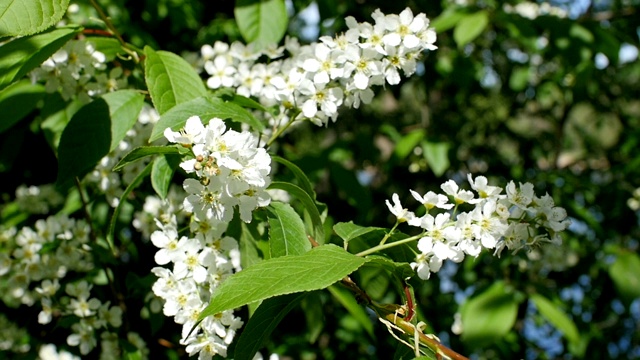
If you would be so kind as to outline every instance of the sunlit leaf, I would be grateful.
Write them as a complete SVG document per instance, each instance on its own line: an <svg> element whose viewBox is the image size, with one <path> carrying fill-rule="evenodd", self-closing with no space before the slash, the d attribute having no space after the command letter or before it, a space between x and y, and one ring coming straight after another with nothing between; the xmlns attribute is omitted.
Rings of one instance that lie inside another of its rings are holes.
<svg viewBox="0 0 640 360"><path fill-rule="evenodd" d="M562 332L569 342L578 343L580 340L580 335L576 326L569 316L556 305L545 297L539 294L534 294L529 298L533 301L541 315L557 328L561 332Z"/></svg>
<svg viewBox="0 0 640 360"><path fill-rule="evenodd" d="M283 256L262 261L247 268L227 278L218 288L212 297L210 303L200 315L200 319L216 314L225 310L237 308L250 303L281 295L293 293L323 289L336 282L359 268L366 260L351 254L337 246L329 244L314 248L308 252L301 255L295 255Z"/></svg>
<svg viewBox="0 0 640 360"><path fill-rule="evenodd" d="M173 53L165 51L155 51L147 45L144 50L146 55L145 66L145 79L154 105L159 114L163 114L176 105L196 98L205 95L207 91L202 80L192 66L185 60L179 56Z"/></svg>
<svg viewBox="0 0 640 360"><path fill-rule="evenodd" d="M512 328L515 322L518 308L518 305L514 298L513 293L509 292L503 281L497 281L490 287L485 290L481 293L467 300L461 309L461 316L463 331L461 338L464 342L475 347L480 347L494 342L504 337Z"/></svg>
<svg viewBox="0 0 640 360"><path fill-rule="evenodd" d="M254 42L262 45L272 43L279 43L286 31L288 23L288 16L284 0L237 0L234 11L237 24L243 37L247 43Z"/></svg>
<svg viewBox="0 0 640 360"><path fill-rule="evenodd" d="M459 48L460 48L469 43L479 36L485 29L489 23L489 17L487 11L482 10L472 14L466 15L459 20L454 30L454 39Z"/></svg>
<svg viewBox="0 0 640 360"><path fill-rule="evenodd" d="M276 257L288 255L300 255L310 250L311 246L306 234L304 224L301 218L289 204L278 202L273 202L266 208L269 212L268 218L269 226L269 237L271 257Z"/></svg>
<svg viewBox="0 0 640 360"><path fill-rule="evenodd" d="M0 90L22 77L30 71L38 66L62 47L69 40L77 34L82 29L77 26L59 27L43 33L29 36L21 37L0 45Z"/></svg>
<svg viewBox="0 0 640 360"><path fill-rule="evenodd" d="M70 0L3 0L0 4L0 37L11 36L22 36L34 34L38 32L43 31L59 22L65 14Z"/></svg>

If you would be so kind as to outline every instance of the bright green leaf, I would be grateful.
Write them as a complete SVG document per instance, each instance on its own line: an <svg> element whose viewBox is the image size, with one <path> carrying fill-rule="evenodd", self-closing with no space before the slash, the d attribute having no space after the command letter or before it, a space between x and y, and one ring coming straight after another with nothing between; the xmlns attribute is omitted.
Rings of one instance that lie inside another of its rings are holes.
<svg viewBox="0 0 640 360"><path fill-rule="evenodd" d="M267 299L262 302L243 329L235 344L234 360L251 360L262 345L265 339L267 339L276 327L287 314L300 303L300 301L308 294L304 293L294 293Z"/></svg>
<svg viewBox="0 0 640 360"><path fill-rule="evenodd" d="M57 185L62 189L66 189L73 181L74 177L81 177L94 167L100 159L116 148L120 142L135 123L144 102L144 95L132 90L122 90L106 94L81 108L74 115L62 134L58 151L58 172Z"/></svg>
<svg viewBox="0 0 640 360"><path fill-rule="evenodd" d="M509 81L509 85L512 90L517 91L521 91L525 89L528 84L529 78L529 67L516 67L512 72Z"/></svg>
<svg viewBox="0 0 640 360"><path fill-rule="evenodd" d="M283 256L262 261L230 276L217 289L211 299L209 304L201 314L200 319L231 309L235 309L244 305L276 296L293 293L323 289L338 281L356 270L365 263L365 259L356 256L335 245L329 244L317 247L301 255L293 255Z"/></svg>
<svg viewBox="0 0 640 360"><path fill-rule="evenodd" d="M404 159L409 155L425 136L425 131L422 129L417 129L402 137L402 139L396 143L394 152L398 159Z"/></svg>
<svg viewBox="0 0 640 360"><path fill-rule="evenodd" d="M609 268L609 274L613 281L620 296L628 303L640 297L640 258L637 254L630 252L621 252L617 256L615 261Z"/></svg>
<svg viewBox="0 0 640 360"><path fill-rule="evenodd" d="M449 160L448 153L450 146L448 143L440 142L436 143L434 142L430 142L424 141L422 145L424 157L427 161L429 167L436 176L441 176L449 168L450 164Z"/></svg>
<svg viewBox="0 0 640 360"><path fill-rule="evenodd" d="M268 219L270 229L269 230L270 253L272 258L288 255L300 255L307 252L311 249L311 244L307 237L304 224L300 217L289 204L278 202L273 202L266 208L269 212Z"/></svg>
<svg viewBox="0 0 640 360"><path fill-rule="evenodd" d="M164 51L155 51L147 45L144 50L146 55L145 66L145 79L154 105L159 114L163 114L176 105L192 100L198 97L206 95L207 91L202 80L192 66L185 60L179 56L173 53Z"/></svg>
<svg viewBox="0 0 640 360"><path fill-rule="evenodd" d="M42 33L36 35L21 37L0 45L0 90L28 73L28 72L37 67L62 47L69 40L82 30L77 26L67 26L58 28Z"/></svg>
<svg viewBox="0 0 640 360"><path fill-rule="evenodd" d="M594 35L586 28L576 23L573 23L570 28L569 34L573 37L579 39L580 39L586 43L592 43L594 39Z"/></svg>
<svg viewBox="0 0 640 360"><path fill-rule="evenodd" d="M483 32L489 23L489 17L487 11L479 11L473 14L466 15L459 20L454 30L454 39L459 48L461 48L475 39Z"/></svg>
<svg viewBox="0 0 640 360"><path fill-rule="evenodd" d="M449 7L442 13L437 17L431 21L430 26L434 28L437 33L443 32L452 28L464 17L465 17L465 13L453 7Z"/></svg>
<svg viewBox="0 0 640 360"><path fill-rule="evenodd" d="M314 236L314 239L324 239L324 227L317 207L313 199L301 188L293 184L285 182L272 182L269 187L269 189L280 189L286 191L301 201L311 218Z"/></svg>
<svg viewBox="0 0 640 360"><path fill-rule="evenodd" d="M263 45L273 43L279 43L287 30L288 22L288 16L284 0L237 0L234 12L237 24L242 35L247 43L254 42Z"/></svg>
<svg viewBox="0 0 640 360"><path fill-rule="evenodd" d="M576 343L580 342L580 334L575 324L568 315L564 312L552 302L540 294L533 294L530 298L534 303L540 314L552 324L561 332L562 332L569 342Z"/></svg>
<svg viewBox="0 0 640 360"><path fill-rule="evenodd" d="M338 223L333 226L333 228L337 235L341 238L346 242L350 241L372 232L379 232L381 237L384 236L385 229L378 227L364 227L357 225L351 221L346 223L344 222Z"/></svg>
<svg viewBox="0 0 640 360"><path fill-rule="evenodd" d="M20 36L31 35L43 31L59 22L65 14L70 0L3 0L0 4L0 37L13 36Z"/></svg>
<svg viewBox="0 0 640 360"><path fill-rule="evenodd" d="M43 86L38 84L33 84L28 79L15 83L0 92L0 114L2 114L0 121L0 133L5 131L18 122L35 109L38 103L45 96L45 90Z"/></svg>
<svg viewBox="0 0 640 360"><path fill-rule="evenodd" d="M208 123L213 118L230 119L236 122L245 123L249 125L254 129L260 131L264 130L264 125L260 122L249 112L236 104L230 102L226 102L219 98L199 97L180 104L172 108L164 114L161 117L154 127L149 141L154 141L162 137L163 133L166 128L171 128L176 131L183 127L189 117L198 115L204 124Z"/></svg>
<svg viewBox="0 0 640 360"><path fill-rule="evenodd" d="M388 273L393 274L400 280L404 280L415 275L415 272L408 263L404 262L395 262L388 258L383 256L375 255L370 255L366 258L368 262L364 266L370 267L374 267L381 268L388 272Z"/></svg>
<svg viewBox="0 0 640 360"><path fill-rule="evenodd" d="M151 183L153 188L156 192L160 198L165 199L169 190L169 187L175 171L174 167L170 166L166 156L159 156L154 160L151 175Z"/></svg>
<svg viewBox="0 0 640 360"><path fill-rule="evenodd" d="M464 330L461 337L464 342L476 347L480 347L494 342L504 337L512 328L515 322L518 308L518 305L514 298L514 295L510 292L502 281L497 281L490 287L467 301L461 308L461 318Z"/></svg>
<svg viewBox="0 0 640 360"><path fill-rule="evenodd" d="M161 155L170 154L179 154L179 149L175 147L171 146L142 146L133 149L128 153L113 167L112 171L118 171L120 170L129 164L148 156L156 155L163 154Z"/></svg>

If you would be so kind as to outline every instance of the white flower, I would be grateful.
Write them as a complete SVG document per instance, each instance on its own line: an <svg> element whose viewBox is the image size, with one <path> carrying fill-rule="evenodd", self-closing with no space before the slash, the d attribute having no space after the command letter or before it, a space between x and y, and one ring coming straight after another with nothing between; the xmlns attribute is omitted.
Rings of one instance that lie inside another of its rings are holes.
<svg viewBox="0 0 640 360"><path fill-rule="evenodd" d="M97 345L97 341L94 333L94 329L90 326L83 322L72 324L73 333L67 337L67 344L70 346L80 346L80 353L83 355L87 355Z"/></svg>
<svg viewBox="0 0 640 360"><path fill-rule="evenodd" d="M502 188L488 185L488 181L486 177L482 176L477 176L474 181L471 174L467 174L468 180L471 186L478 194L480 199L492 199L497 200L503 197L505 197L498 195L502 192Z"/></svg>
<svg viewBox="0 0 640 360"><path fill-rule="evenodd" d="M399 195L396 193L392 194L393 205L386 199L386 204L389 210L392 214L396 216L398 222L405 222L409 221L410 223L415 218L415 214L402 207L399 199Z"/></svg>
<svg viewBox="0 0 640 360"><path fill-rule="evenodd" d="M169 142L183 144L199 144L203 142L205 133L204 128L202 122L198 116L193 116L188 118L183 129L178 132L172 131L171 128L166 128L164 131L164 135Z"/></svg>
<svg viewBox="0 0 640 360"><path fill-rule="evenodd" d="M454 205L448 203L448 198L444 195L435 193L431 191L427 192L424 196L420 196L416 191L410 190L410 192L415 199L426 207L427 210L430 210L435 207L443 209L451 209Z"/></svg>
<svg viewBox="0 0 640 360"><path fill-rule="evenodd" d="M508 226L504 220L495 214L496 202L492 200L485 202L481 209L477 208L470 214L474 223L472 226L474 229L475 236L481 240L483 247L490 249L494 248L500 238L504 233Z"/></svg>
<svg viewBox="0 0 640 360"><path fill-rule="evenodd" d="M170 262L175 262L181 260L184 255L183 249L184 244L189 240L183 236L178 241L178 235L176 230L172 228L167 228L163 231L155 231L150 237L153 244L160 249L156 253L154 258L157 264L162 265L166 264Z"/></svg>
<svg viewBox="0 0 640 360"><path fill-rule="evenodd" d="M506 188L507 198L511 203L526 211L533 200L535 195L534 190L533 184L530 183L520 184L519 188L516 188L515 182L510 181Z"/></svg>
<svg viewBox="0 0 640 360"><path fill-rule="evenodd" d="M333 117L337 116L337 110L343 99L343 91L337 87L332 87L326 88L325 84L314 84L311 80L304 79L299 83L298 91L309 98L302 104L302 112L305 117L312 119L318 115L318 107L326 116Z"/></svg>
<svg viewBox="0 0 640 360"><path fill-rule="evenodd" d="M237 70L229 61L226 56L217 56L214 60L205 62L204 67L205 71L211 76L208 78L206 83L209 88L216 89L220 87L231 87L235 85L235 79L233 76Z"/></svg>
<svg viewBox="0 0 640 360"><path fill-rule="evenodd" d="M329 83L329 81L343 76L344 71L342 64L345 60L344 56L342 55L340 51L333 50L324 44L317 44L315 47L315 57L305 60L302 67L306 71L314 73L313 82L317 84L324 84Z"/></svg>
<svg viewBox="0 0 640 360"><path fill-rule="evenodd" d="M470 202L474 197L473 193L467 190L463 190L459 189L458 185L453 180L449 180L441 185L442 190L447 194L453 197L455 204L461 204L466 202Z"/></svg>

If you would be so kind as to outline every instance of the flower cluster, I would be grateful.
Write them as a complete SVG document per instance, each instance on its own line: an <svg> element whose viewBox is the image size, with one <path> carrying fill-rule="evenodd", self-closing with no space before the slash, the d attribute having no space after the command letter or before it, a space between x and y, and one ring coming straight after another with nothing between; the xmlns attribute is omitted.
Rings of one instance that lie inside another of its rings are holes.
<svg viewBox="0 0 640 360"><path fill-rule="evenodd" d="M165 267L156 267L151 270L158 278L152 287L154 294L164 300L163 311L165 316L174 317L175 322L183 325L181 344L185 345L189 355L199 354L209 358L216 354L225 356L228 346L243 323L239 318L234 316L232 311L227 311L200 322L195 330L191 332L212 295L223 280L240 269L240 256L237 240L223 235L228 223L214 218L198 220L197 216L193 216L190 226L190 236L179 236L177 231L178 223L177 216L171 213L169 200L159 203L166 209L159 211L167 216L164 221L157 221L157 226L161 229L151 233L151 242L160 249L155 253L155 260L158 265L172 264L172 270ZM146 202L157 203L151 196ZM145 204L145 208L154 208L152 204Z"/></svg>
<svg viewBox="0 0 640 360"><path fill-rule="evenodd" d="M165 135L169 142L176 143L191 149L192 156L181 163L180 167L188 173L194 173L199 179L186 179L183 185L188 194L183 204L185 210L196 215L197 219L201 221L213 220L227 222L231 221L236 206L238 207L241 219L246 222L250 222L252 217L251 212L258 207L267 206L271 200L265 188L270 184L271 159L264 148L258 146L258 138L248 132L238 132L227 128L224 122L217 118L211 119L205 127L198 116L188 118L184 130L177 132L166 128Z"/></svg>
<svg viewBox="0 0 640 360"><path fill-rule="evenodd" d="M229 45L219 42L211 46L207 45L202 48L203 67L208 75L207 84L210 88L233 87L240 95L256 97L264 106L278 106L281 117L277 122L287 119L288 110L294 109L294 119L305 118L319 125L326 124L329 119L335 121L338 115L338 107L342 105L358 108L361 103L370 103L373 97L372 85L399 84L402 72L406 76L412 75L416 70L418 58L425 49L433 50L436 34L429 26L429 20L423 12L415 16L408 7L399 14L384 15L379 9L372 14L375 24L359 23L352 17L345 18L349 30L335 37L324 36L320 38L320 42L301 47L294 39L287 39L284 48L269 47L262 50L236 43ZM272 61L267 65L257 62L264 54L271 59L282 57L285 47L291 56L283 60Z"/></svg>
<svg viewBox="0 0 640 360"><path fill-rule="evenodd" d="M536 197L532 184L526 183L518 186L512 181L506 186L506 194L502 194L503 188L489 185L485 176L479 176L474 179L469 173L468 179L474 192L462 189L451 179L440 186L445 194L429 192L423 196L411 189L411 193L416 200L424 205L426 212L423 216L419 217L402 206L398 194L393 194L393 203L386 201L388 208L396 217L398 222L406 222L410 225L423 229L423 233L418 242L419 255L413 265L421 279L428 279L431 273L439 271L443 261L449 259L456 262L462 261L466 255L477 257L483 248L494 250L494 254L499 256L505 247L513 252L545 242L560 244L561 240L559 233L567 228L569 224L566 211L562 208L555 206L553 199L548 194L541 197ZM456 212L461 204L474 205L470 212ZM431 213L435 209L443 210L435 215Z"/></svg>
<svg viewBox="0 0 640 360"><path fill-rule="evenodd" d="M50 93L59 91L64 100L69 100L77 96L82 103L89 103L93 97L125 87L127 82L121 67L115 67L107 73L106 56L101 52L96 50L95 46L86 40L71 40L61 49L54 54L30 74L33 82L44 82L46 91Z"/></svg>
<svg viewBox="0 0 640 360"><path fill-rule="evenodd" d="M111 331L119 329L122 323L122 309L118 306L111 306L110 301L104 302L91 295L92 286L86 280L74 281L73 277L90 274L94 270L94 261L89 241L90 227L86 221L73 219L63 215L58 215L35 221L34 228L28 227L3 229L0 235L0 287L3 302L8 306L15 307L22 305L32 306L39 302L41 310L38 315L38 323L45 325L63 316L75 319L71 324L72 333L67 338L67 345L79 347L80 353L86 355L97 346L96 334L100 330L103 338L109 334L111 340L105 339L101 342L102 359L118 358L119 348L117 335L113 335Z"/></svg>
<svg viewBox="0 0 640 360"><path fill-rule="evenodd" d="M178 132L166 129L165 136L169 142L179 144L191 151L179 165L186 172L198 177L186 179L183 184L184 189L182 210L191 215L189 236L179 236L178 231L178 216L175 205L170 200L160 201L153 197L148 197L144 206L146 214L154 214L157 230L150 235L152 243L159 249L154 256L158 265L172 264L172 268L156 267L151 271L158 277L152 288L154 294L164 300L163 313L183 325L181 344L186 345L186 351L191 355L198 354L203 359L218 354L225 356L229 345L243 322L230 311L211 316L198 323L199 316L222 281L241 268L238 241L224 234L238 207L239 218L246 222L252 221L252 210L270 204L270 198L265 188L270 184L271 159L264 148L258 146L258 139L248 132L238 132L227 128L221 119L213 118L205 126L198 116L188 118L183 129ZM138 215L139 229L145 229L144 213Z"/></svg>

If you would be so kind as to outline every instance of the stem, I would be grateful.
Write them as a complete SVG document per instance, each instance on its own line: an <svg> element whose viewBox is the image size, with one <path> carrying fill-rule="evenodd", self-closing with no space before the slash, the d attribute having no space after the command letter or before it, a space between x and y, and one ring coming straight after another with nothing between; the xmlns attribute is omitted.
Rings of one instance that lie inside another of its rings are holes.
<svg viewBox="0 0 640 360"><path fill-rule="evenodd" d="M120 42L124 51L131 55L135 62L139 63L140 59L136 51L132 50L129 46L124 40L111 21L107 15L98 3L94 0L90 0L91 4L96 10L101 19L114 37Z"/></svg>
<svg viewBox="0 0 640 360"><path fill-rule="evenodd" d="M76 187L78 190L79 195L82 205L85 217L89 226L90 233L89 233L91 240L95 243L97 242L97 238L88 208L88 204L84 196L83 190L79 180L77 177L74 178Z"/></svg>
<svg viewBox="0 0 640 360"><path fill-rule="evenodd" d="M285 130L291 126L300 112L301 111L297 111L290 119L285 125L277 129L277 130L271 137L268 141L265 147L269 147Z"/></svg>
<svg viewBox="0 0 640 360"><path fill-rule="evenodd" d="M418 235L390 243L386 244L381 244L361 252L356 254L356 256L365 256L373 253L379 251L394 247L403 244L411 242L419 239L423 236L421 235Z"/></svg>
<svg viewBox="0 0 640 360"><path fill-rule="evenodd" d="M417 331L420 342L433 351L434 351L436 355L443 355L454 360L468 360L468 358L455 352L442 344L437 340L427 336L421 331L417 330L415 326L394 314L388 314L383 318L393 323L411 336L415 336Z"/></svg>
<svg viewBox="0 0 640 360"><path fill-rule="evenodd" d="M397 221L396 222L390 231L384 236L379 245L383 245L393 233L399 224L401 222Z"/></svg>

